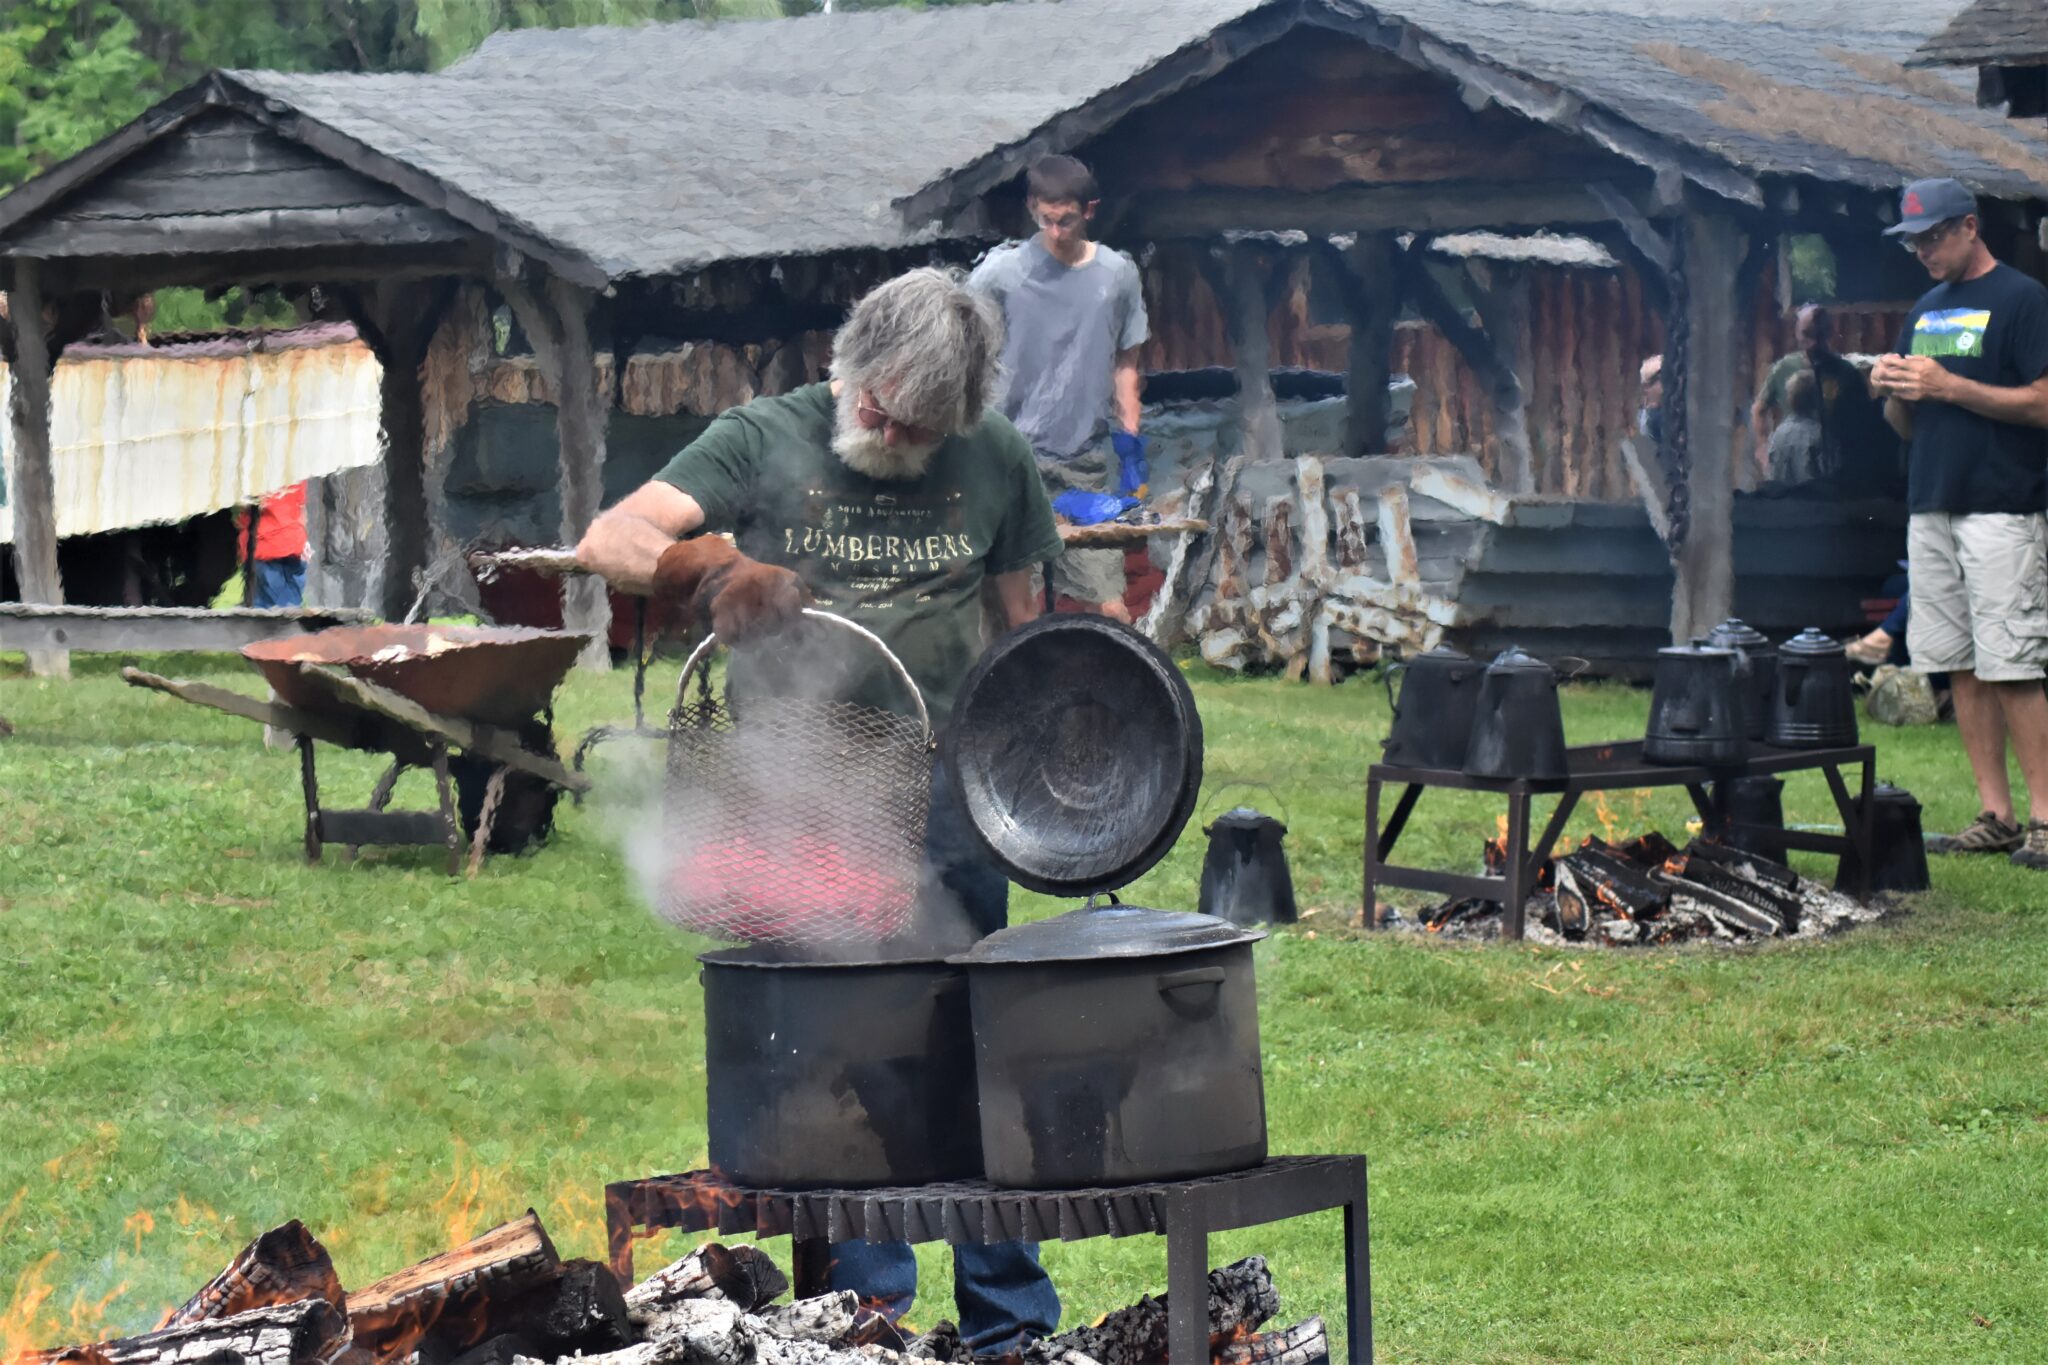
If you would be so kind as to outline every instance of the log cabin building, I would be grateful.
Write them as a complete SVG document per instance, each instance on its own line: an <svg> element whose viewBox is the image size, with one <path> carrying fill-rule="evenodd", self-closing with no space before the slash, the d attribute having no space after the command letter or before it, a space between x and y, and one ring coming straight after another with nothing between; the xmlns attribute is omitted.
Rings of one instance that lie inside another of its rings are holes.
<svg viewBox="0 0 2048 1365"><path fill-rule="evenodd" d="M1038 155L1067 150L1094 164L1110 196L1099 234L1142 257L1155 324L1151 368L1231 367L1227 426L1199 496L1224 541L1257 548L1234 571L1276 589L1332 549L1381 585L1432 556L1407 540L1436 522L1472 522L1439 579L1392 594L1439 629L1625 656L1743 609L1779 629L1775 603L1838 627L1898 543L1903 511L1883 499L1756 500L1737 497L1742 409L1790 331L1784 241L1824 239L1859 330L1844 346L1877 345L1921 281L1879 237L1905 178L1952 173L1976 188L2004 254L2036 272L2048 150L1948 79L1901 65L1961 4L1882 0L1742 23L1745 0L1677 7L1648 0L1020 0L927 12L888 10L762 22L501 33L442 73L382 76L217 72L0 200L0 287L9 291L16 548L24 598L60 599L48 505L48 370L62 348L137 293L174 284L280 286L317 317L349 319L382 363L385 533L379 607L402 614L424 572L488 530L487 504L566 542L677 445L678 423L821 375L830 330L862 289L915 262L964 262L1021 227L1021 174ZM1631 449L1637 362L1656 352L1672 377L1662 447ZM1343 376L1334 422L1296 422L1273 376L1291 365ZM1318 533L1271 558L1276 470ZM566 589L565 618L601 629L607 599L588 582ZM1232 566L1228 543L1192 554L1197 594ZM520 449L546 455L554 497L534 486ZM1390 494L1386 459L1414 463L1417 477ZM1823 546L1825 565L1783 559L1798 544Z"/></svg>

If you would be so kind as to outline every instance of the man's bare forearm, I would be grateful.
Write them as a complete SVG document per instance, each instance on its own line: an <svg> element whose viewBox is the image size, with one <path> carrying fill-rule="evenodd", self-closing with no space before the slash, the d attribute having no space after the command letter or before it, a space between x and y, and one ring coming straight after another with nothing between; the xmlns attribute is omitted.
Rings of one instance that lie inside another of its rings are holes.
<svg viewBox="0 0 2048 1365"><path fill-rule="evenodd" d="M1902 400L1888 397L1884 400L1883 415L1888 425L1904 440L1908 441L1912 440L1914 425L1911 405Z"/></svg>
<svg viewBox="0 0 2048 1365"><path fill-rule="evenodd" d="M1040 596L1032 590L1032 572L1028 569L994 576L995 592L1005 629L1015 629L1036 619L1040 610Z"/></svg>
<svg viewBox="0 0 2048 1365"><path fill-rule="evenodd" d="M2029 385L2017 387L2000 387L1956 377L1952 381L1952 393L1948 400L1981 416L2004 423L2048 428L2048 376Z"/></svg>
<svg viewBox="0 0 2048 1365"><path fill-rule="evenodd" d="M1138 432L1142 421L1141 376L1135 350L1120 354L1114 372L1114 387L1116 416L1121 429L1133 433Z"/></svg>
<svg viewBox="0 0 2048 1365"><path fill-rule="evenodd" d="M645 595L650 591L655 567L662 553L677 540L641 516L616 508L599 515L577 547L577 558L584 568L602 576L611 586L623 592Z"/></svg>

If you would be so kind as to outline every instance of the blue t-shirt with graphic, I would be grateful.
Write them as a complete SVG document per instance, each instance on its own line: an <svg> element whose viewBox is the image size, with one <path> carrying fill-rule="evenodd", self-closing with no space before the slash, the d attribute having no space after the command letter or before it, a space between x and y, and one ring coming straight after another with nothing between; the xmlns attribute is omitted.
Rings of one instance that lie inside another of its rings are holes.
<svg viewBox="0 0 2048 1365"><path fill-rule="evenodd" d="M1995 421L1953 404L1924 400L1914 405L1914 432L1909 455L1909 509L1914 512L2041 512L2048 509L2048 429ZM1999 387L2024 387L2048 372L2048 288L2002 263L1976 280L1937 285L1919 300L1905 322L1897 348L1901 353L1934 357L1949 371L1971 380Z"/></svg>

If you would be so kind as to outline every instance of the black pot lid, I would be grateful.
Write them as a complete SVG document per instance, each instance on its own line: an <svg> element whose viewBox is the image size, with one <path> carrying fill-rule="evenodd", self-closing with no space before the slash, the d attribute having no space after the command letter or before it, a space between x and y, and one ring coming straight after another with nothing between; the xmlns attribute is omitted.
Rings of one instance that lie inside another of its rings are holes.
<svg viewBox="0 0 2048 1365"><path fill-rule="evenodd" d="M1251 807L1237 806L1215 818L1207 828L1211 830L1221 828L1226 830L1276 828L1285 831L1286 825L1276 818Z"/></svg>
<svg viewBox="0 0 2048 1365"><path fill-rule="evenodd" d="M1115 905L1085 907L1048 919L997 931L951 961L968 965L1097 961L1162 956L1252 943L1266 936L1262 931L1249 930L1218 916Z"/></svg>
<svg viewBox="0 0 2048 1365"><path fill-rule="evenodd" d="M1135 630L1097 615L1063 614L1041 618L993 642L963 682L944 741L946 758L974 832L991 856L1019 885L1049 895L1076 896L1114 889L1142 875L1171 848L1196 807L1202 771L1201 723L1190 687L1168 655Z"/></svg>
<svg viewBox="0 0 2048 1365"><path fill-rule="evenodd" d="M1771 647L1768 637L1738 618L1731 617L1714 627L1707 637L1709 644L1725 647L1738 647L1746 652L1753 653L1759 649Z"/></svg>
<svg viewBox="0 0 2048 1365"><path fill-rule="evenodd" d="M1511 646L1496 656L1487 669L1488 673L1538 672L1549 674L1555 673L1550 665L1515 646Z"/></svg>
<svg viewBox="0 0 2048 1365"><path fill-rule="evenodd" d="M1781 656L1823 657L1844 654L1845 650L1842 644L1813 627L1808 627L1779 647Z"/></svg>

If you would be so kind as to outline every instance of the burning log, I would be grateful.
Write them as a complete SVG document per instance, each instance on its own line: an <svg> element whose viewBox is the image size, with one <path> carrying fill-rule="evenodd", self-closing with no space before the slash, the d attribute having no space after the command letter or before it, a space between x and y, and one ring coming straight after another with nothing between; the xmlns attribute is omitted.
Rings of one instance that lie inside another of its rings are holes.
<svg viewBox="0 0 2048 1365"><path fill-rule="evenodd" d="M537 1215L531 1209L522 1218L487 1231L465 1245L422 1261L349 1296L347 1310L355 1341L385 1365L410 1353L445 1320L452 1330L444 1335L467 1348L492 1336L492 1304L562 1277L564 1268Z"/></svg>
<svg viewBox="0 0 2048 1365"><path fill-rule="evenodd" d="M186 1323L137 1336L44 1352L29 1352L20 1358L21 1365L202 1365L326 1365L337 1358L349 1345L348 1319L324 1298L314 1297L291 1303L268 1305L229 1316Z"/></svg>
<svg viewBox="0 0 2048 1365"><path fill-rule="evenodd" d="M1076 1352L1102 1365L1157 1365L1168 1358L1169 1305L1166 1297L1146 1297L1136 1304L1109 1314L1100 1324L1055 1335L1025 1352L1032 1365L1044 1365L1052 1358L1039 1352ZM1279 1301L1265 1258L1253 1255L1209 1274L1209 1326L1212 1349L1235 1342L1279 1312Z"/></svg>
<svg viewBox="0 0 2048 1365"><path fill-rule="evenodd" d="M566 1262L561 1277L551 1284L489 1315L489 1330L532 1344L534 1354L551 1357L612 1350L629 1345L637 1335L618 1282L608 1266L588 1259Z"/></svg>
<svg viewBox="0 0 2048 1365"><path fill-rule="evenodd" d="M1241 1342L1224 1346L1214 1353L1214 1365L1321 1365L1329 1360L1329 1345L1323 1321L1318 1315L1281 1332L1254 1335Z"/></svg>
<svg viewBox="0 0 2048 1365"><path fill-rule="evenodd" d="M716 1242L703 1245L624 1292L624 1301L638 1320L670 1304L693 1299L721 1299L737 1303L744 1311L755 1311L789 1290L789 1280L768 1255L756 1247L745 1245L729 1248Z"/></svg>
<svg viewBox="0 0 2048 1365"><path fill-rule="evenodd" d="M341 1311L346 1298L328 1252L302 1223L295 1219L254 1239L223 1271L184 1304L170 1312L159 1324L159 1330L231 1317L256 1309L319 1298Z"/></svg>

